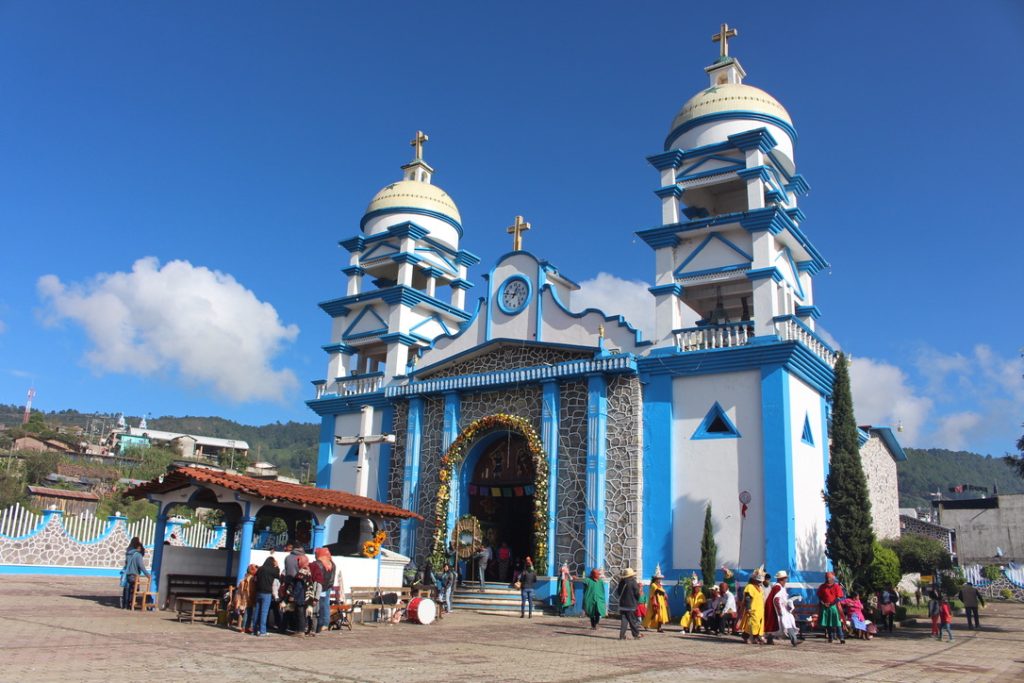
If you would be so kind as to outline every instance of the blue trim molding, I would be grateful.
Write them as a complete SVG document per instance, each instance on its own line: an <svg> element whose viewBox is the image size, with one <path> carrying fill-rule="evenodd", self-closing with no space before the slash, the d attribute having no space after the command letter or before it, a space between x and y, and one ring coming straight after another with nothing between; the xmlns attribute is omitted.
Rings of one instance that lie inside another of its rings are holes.
<svg viewBox="0 0 1024 683"><path fill-rule="evenodd" d="M798 136L794 127L789 123L777 117L760 112L737 110L709 114L692 119L674 128L665 139L664 150L669 150L678 137L690 130L701 125L728 120L752 120L772 124L783 130L790 138L794 145L797 143Z"/></svg>
<svg viewBox="0 0 1024 683"><path fill-rule="evenodd" d="M442 221L454 227L460 238L463 236L463 229L460 223L454 218L443 213L417 207L389 207L369 212L364 215L360 221L360 230L364 229L367 222L377 217L385 215L406 214L422 215L434 218ZM416 225L410 222L405 222L400 224L400 226L411 225Z"/></svg>
<svg viewBox="0 0 1024 683"><path fill-rule="evenodd" d="M557 380L547 380L542 383L542 407L541 434L542 444L548 459L548 517L547 544L548 548L546 574L555 577L556 569L555 565L556 555L554 551L557 515L558 465L558 454L560 419L560 403L559 384Z"/></svg>
<svg viewBox="0 0 1024 683"><path fill-rule="evenodd" d="M318 488L331 489L331 469L335 458L334 453L334 441L336 426L336 416L332 414L324 414L321 419L316 476L316 484Z"/></svg>
<svg viewBox="0 0 1024 683"><path fill-rule="evenodd" d="M673 488L675 457L673 439L674 414L673 393L673 377L667 373L651 377L642 384L643 398L643 519L642 570L648 575L659 562L664 570L672 567L673 553L674 497Z"/></svg>
<svg viewBox="0 0 1024 683"><path fill-rule="evenodd" d="M763 491L765 541L764 556L765 566L775 571L781 569L792 570L796 568L796 534L793 477L793 462L789 386L789 376L784 367L780 365L762 367L761 374L762 427L764 443L762 455L764 484Z"/></svg>
<svg viewBox="0 0 1024 683"><path fill-rule="evenodd" d="M606 474L607 462L607 380L603 374L595 374L588 377L588 399L587 414L588 426L586 468L586 507L584 532L585 538L585 564L589 567L603 567L605 563Z"/></svg>
<svg viewBox="0 0 1024 683"><path fill-rule="evenodd" d="M377 472L377 501L387 502L389 498L389 476L393 454L393 445L383 441L379 446L379 454ZM394 427L394 407L390 404L381 409L381 434L392 434Z"/></svg>
<svg viewBox="0 0 1024 683"><path fill-rule="evenodd" d="M415 511L418 507L419 482L420 470L421 433L424 407L423 399L419 397L414 397L409 400L408 411L408 421L406 435L406 453L404 471L404 480L402 498L402 507L407 510ZM400 553L408 557L414 557L415 547L416 520L412 517L401 521L400 542Z"/></svg>

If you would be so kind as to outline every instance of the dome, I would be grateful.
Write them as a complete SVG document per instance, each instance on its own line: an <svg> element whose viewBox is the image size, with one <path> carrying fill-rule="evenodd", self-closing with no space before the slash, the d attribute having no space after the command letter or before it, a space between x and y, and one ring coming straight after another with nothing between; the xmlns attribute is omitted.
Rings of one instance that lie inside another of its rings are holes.
<svg viewBox="0 0 1024 683"><path fill-rule="evenodd" d="M740 83L726 83L703 90L685 103L673 122L670 130L674 133L681 125L708 115L726 112L751 112L775 117L792 126L792 121L787 111L773 96L758 88Z"/></svg>
<svg viewBox="0 0 1024 683"><path fill-rule="evenodd" d="M367 214L380 210L407 208L424 210L439 213L461 224L461 216L454 202L446 192L437 186L429 183L415 180L403 180L391 184L385 187L374 196L366 210Z"/></svg>

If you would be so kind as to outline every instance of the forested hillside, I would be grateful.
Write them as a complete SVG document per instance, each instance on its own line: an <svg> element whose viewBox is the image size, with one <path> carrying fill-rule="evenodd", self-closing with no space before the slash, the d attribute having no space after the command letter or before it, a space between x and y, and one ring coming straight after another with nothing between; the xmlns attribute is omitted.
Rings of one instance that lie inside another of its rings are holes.
<svg viewBox="0 0 1024 683"><path fill-rule="evenodd" d="M1024 493L1024 481L999 457L983 456L965 451L953 451L942 449L920 449L906 448L907 460L898 464L900 507L929 507L931 499L927 493L939 491L947 498L973 498L982 495L976 491L968 491L961 494L951 493L948 488L959 485L987 486L990 496L995 485L999 493Z"/></svg>

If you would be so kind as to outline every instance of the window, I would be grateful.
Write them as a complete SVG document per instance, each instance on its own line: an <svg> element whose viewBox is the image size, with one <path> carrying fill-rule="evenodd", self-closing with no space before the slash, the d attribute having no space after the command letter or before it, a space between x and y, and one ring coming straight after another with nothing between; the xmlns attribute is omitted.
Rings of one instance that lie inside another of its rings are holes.
<svg viewBox="0 0 1024 683"><path fill-rule="evenodd" d="M691 438L694 439L737 438L741 437L738 430L719 403L716 401L707 414Z"/></svg>

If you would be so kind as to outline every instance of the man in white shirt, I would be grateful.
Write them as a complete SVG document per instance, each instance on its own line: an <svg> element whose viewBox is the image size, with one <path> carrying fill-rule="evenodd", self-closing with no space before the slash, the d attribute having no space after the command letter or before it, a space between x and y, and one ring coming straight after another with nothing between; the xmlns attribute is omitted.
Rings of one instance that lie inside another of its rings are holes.
<svg viewBox="0 0 1024 683"><path fill-rule="evenodd" d="M728 583L722 582L719 586L719 607L716 612L720 618L719 627L722 632L728 633L732 632L735 622L737 614L737 606L735 596L729 588Z"/></svg>

